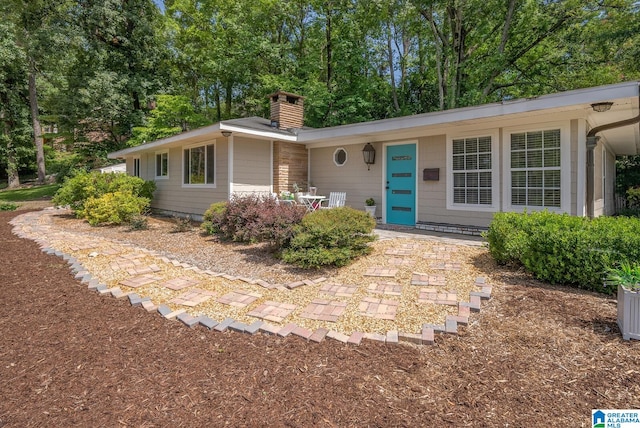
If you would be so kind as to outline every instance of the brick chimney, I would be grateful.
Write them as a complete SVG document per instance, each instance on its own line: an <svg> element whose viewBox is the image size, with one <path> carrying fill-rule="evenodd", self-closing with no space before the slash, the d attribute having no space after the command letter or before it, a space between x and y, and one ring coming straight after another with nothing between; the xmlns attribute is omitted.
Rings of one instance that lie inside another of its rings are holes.
<svg viewBox="0 0 640 428"><path fill-rule="evenodd" d="M270 95L270 118L272 127L284 130L294 128L301 128L303 125L303 111L304 107L303 103L304 97L295 94L279 91Z"/></svg>

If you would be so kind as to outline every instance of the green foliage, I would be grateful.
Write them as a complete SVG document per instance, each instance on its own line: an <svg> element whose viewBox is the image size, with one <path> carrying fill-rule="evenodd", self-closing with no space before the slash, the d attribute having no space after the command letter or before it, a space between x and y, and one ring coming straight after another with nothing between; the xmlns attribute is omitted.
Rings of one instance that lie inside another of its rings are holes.
<svg viewBox="0 0 640 428"><path fill-rule="evenodd" d="M636 263L631 263L626 261L619 264L618 266L610 268L607 271L606 284L616 287L620 285L632 291L640 291L640 264Z"/></svg>
<svg viewBox="0 0 640 428"><path fill-rule="evenodd" d="M636 156L627 156L616 159L616 192L620 195L626 195L627 190L634 187L640 187L640 155Z"/></svg>
<svg viewBox="0 0 640 428"><path fill-rule="evenodd" d="M155 183L151 181L146 181L140 178L116 173L101 174L100 172L87 172L79 171L72 177L67 180L62 187L58 190L53 199L53 204L62 206L69 205L78 217L83 217L85 210L85 204L90 198L97 199L106 194L115 192L128 193L134 196L143 198L150 200L156 187Z"/></svg>
<svg viewBox="0 0 640 428"><path fill-rule="evenodd" d="M133 137L126 143L130 146L138 145L148 141L152 141L174 135L186 130L196 128L210 123L204 116L195 112L194 107L189 98L185 96L167 95L158 95L156 98L156 108L151 111L146 119L146 126L133 128Z"/></svg>
<svg viewBox="0 0 640 428"><path fill-rule="evenodd" d="M0 201L25 201L36 200L50 197L54 195L60 186L56 184L37 186L12 190L5 190L0 193Z"/></svg>
<svg viewBox="0 0 640 428"><path fill-rule="evenodd" d="M204 214L203 219L202 228L207 234L211 235L216 234L220 232L220 225L227 207L227 202L219 202L211 204L211 205Z"/></svg>
<svg viewBox="0 0 640 428"><path fill-rule="evenodd" d="M150 200L147 198L136 196L129 190L125 190L106 193L99 197L90 197L85 201L81 216L88 220L89 224L93 226L104 224L112 224L116 225L129 222L136 216L139 215L148 208Z"/></svg>
<svg viewBox="0 0 640 428"><path fill-rule="evenodd" d="M148 217L142 214L136 214L130 219L129 224L129 230L135 231L136 230L148 230L149 228Z"/></svg>
<svg viewBox="0 0 640 428"><path fill-rule="evenodd" d="M640 209L640 185L639 187L629 188L626 193L628 206L629 208Z"/></svg>
<svg viewBox="0 0 640 428"><path fill-rule="evenodd" d="M336 266L345 266L354 259L370 252L370 248L367 244L376 239L372 233L376 221L364 212L347 207L316 211L305 216L300 225L296 227L293 238L288 248L283 251L282 257L285 262L294 264L304 268L311 268L331 265Z"/></svg>
<svg viewBox="0 0 640 428"><path fill-rule="evenodd" d="M293 235L294 228L302 219L306 212L306 208L290 204L279 204L275 198L255 195L235 196L227 203L218 203L211 206L205 214L203 227L210 233L217 233L222 239L240 242L268 242L276 248L281 248L286 246Z"/></svg>
<svg viewBox="0 0 640 428"><path fill-rule="evenodd" d="M551 213L545 211L527 214L505 213L496 214L485 236L488 241L491 254L500 263L514 263L522 265L537 278L549 282L569 285L594 291L609 293L615 291L603 284L607 270L617 264L640 259L640 219L623 217L601 217L591 220L585 218Z"/></svg>
<svg viewBox="0 0 640 428"><path fill-rule="evenodd" d="M369 198L365 200L366 207L367 206L375 206L375 200L373 198Z"/></svg>
<svg viewBox="0 0 640 428"><path fill-rule="evenodd" d="M17 209L18 207L18 205L14 203L6 202L0 202L0 211L13 211Z"/></svg>
<svg viewBox="0 0 640 428"><path fill-rule="evenodd" d="M182 233L186 232L191 231L193 227L191 221L191 216L181 217L177 216L173 216L173 222L172 233Z"/></svg>

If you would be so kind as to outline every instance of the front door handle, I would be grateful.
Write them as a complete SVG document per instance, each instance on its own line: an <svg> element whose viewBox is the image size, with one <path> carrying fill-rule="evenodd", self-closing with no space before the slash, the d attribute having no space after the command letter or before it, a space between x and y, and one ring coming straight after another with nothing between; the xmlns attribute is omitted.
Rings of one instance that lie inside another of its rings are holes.
<svg viewBox="0 0 640 428"><path fill-rule="evenodd" d="M385 188L386 190L390 190L388 189L391 187L387 186Z"/></svg>

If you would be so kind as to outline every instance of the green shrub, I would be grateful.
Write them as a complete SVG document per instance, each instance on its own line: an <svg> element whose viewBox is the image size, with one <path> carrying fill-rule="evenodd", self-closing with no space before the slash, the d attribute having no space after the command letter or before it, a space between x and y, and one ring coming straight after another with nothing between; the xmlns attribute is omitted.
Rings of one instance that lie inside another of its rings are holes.
<svg viewBox="0 0 640 428"><path fill-rule="evenodd" d="M148 217L143 214L137 214L132 217L129 222L129 230L149 230Z"/></svg>
<svg viewBox="0 0 640 428"><path fill-rule="evenodd" d="M283 251L282 257L285 262L290 263L306 268L332 265L337 266L345 266L355 258L369 253L371 249L367 244L376 239L372 232L375 225L375 220L364 212L347 207L316 211L305 216L300 224L295 228L293 237L288 248Z"/></svg>
<svg viewBox="0 0 640 428"><path fill-rule="evenodd" d="M2 202L0 202L0 211L13 211L17 209L18 207L18 205L14 203Z"/></svg>
<svg viewBox="0 0 640 428"><path fill-rule="evenodd" d="M503 213L496 214L485 236L489 243L489 251L498 263L520 263L537 278L548 282L569 285L594 291L610 293L616 291L606 286L604 279L608 270L618 263L640 260L640 219L623 217L600 217L592 220L563 214L555 214L544 211L529 214Z"/></svg>
<svg viewBox="0 0 640 428"><path fill-rule="evenodd" d="M53 201L54 205L69 205L78 217L82 217L86 202L90 199L97 199L108 193L122 192L127 193L150 200L156 187L154 182L150 181L146 181L140 178L117 173L107 173L76 171L72 177L67 180L54 196Z"/></svg>
<svg viewBox="0 0 640 428"><path fill-rule="evenodd" d="M174 226L173 224L172 231L174 233L182 233L186 232L191 231L193 227L191 221L191 216L181 217L174 215L173 220Z"/></svg>
<svg viewBox="0 0 640 428"><path fill-rule="evenodd" d="M227 207L227 202L218 202L210 205L209 209L205 212L203 218L202 228L208 235L216 234L220 232L220 227L225 211Z"/></svg>
<svg viewBox="0 0 640 428"><path fill-rule="evenodd" d="M248 195L246 196L235 196L229 202L213 204L205 213L203 227L208 233L215 233L223 239L239 242L268 242L277 249L287 246L293 234L294 227L299 224L306 213L306 208L290 204L280 204L275 198L256 195Z"/></svg>
<svg viewBox="0 0 640 428"><path fill-rule="evenodd" d="M86 218L93 227L100 224L120 224L129 222L137 215L139 215L148 208L150 199L134 195L129 191L117 191L112 193L107 193L97 198L91 197L85 202L81 217Z"/></svg>

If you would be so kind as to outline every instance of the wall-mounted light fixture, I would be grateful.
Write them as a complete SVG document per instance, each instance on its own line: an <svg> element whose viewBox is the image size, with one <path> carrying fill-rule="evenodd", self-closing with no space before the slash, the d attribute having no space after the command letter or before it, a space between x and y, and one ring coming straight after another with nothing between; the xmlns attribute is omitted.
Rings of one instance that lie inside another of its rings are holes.
<svg viewBox="0 0 640 428"><path fill-rule="evenodd" d="M591 104L592 109L596 112L605 112L611 109L613 102L601 102L597 103Z"/></svg>
<svg viewBox="0 0 640 428"><path fill-rule="evenodd" d="M227 130L225 130L221 131L221 132L223 136L229 138L227 137L231 136L232 132Z"/></svg>
<svg viewBox="0 0 640 428"><path fill-rule="evenodd" d="M370 165L374 164L375 162L375 150L371 143L367 143L363 149L362 151L363 153L364 161L368 168L369 171L370 169Z"/></svg>

